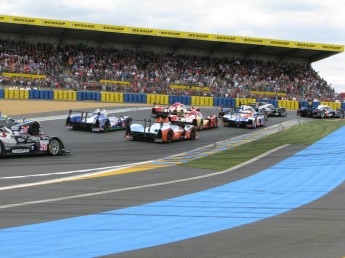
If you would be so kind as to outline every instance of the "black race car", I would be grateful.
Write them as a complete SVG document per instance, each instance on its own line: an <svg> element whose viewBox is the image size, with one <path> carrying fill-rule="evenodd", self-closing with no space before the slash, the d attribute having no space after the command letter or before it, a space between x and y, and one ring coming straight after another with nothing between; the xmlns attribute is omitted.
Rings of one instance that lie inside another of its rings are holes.
<svg viewBox="0 0 345 258"><path fill-rule="evenodd" d="M37 121L23 119L22 121L11 118L1 114L1 111L0 113L0 128L5 127L6 127L12 130L10 131L21 133L27 133L31 135L37 135L41 134L41 127L39 122Z"/></svg>
<svg viewBox="0 0 345 258"><path fill-rule="evenodd" d="M269 103L263 102L257 102L255 103L250 103L249 105L261 112L266 112L268 116L272 117L273 116L285 117L287 115L287 111L286 108L282 107L274 107L274 105Z"/></svg>
<svg viewBox="0 0 345 258"><path fill-rule="evenodd" d="M302 117L324 118L344 118L345 116L345 110L341 109L337 109L335 110L330 107L331 106L325 105L316 105L308 104L308 106L306 107L300 107L297 111L297 115L299 115Z"/></svg>
<svg viewBox="0 0 345 258"><path fill-rule="evenodd" d="M54 156L64 154L70 151L66 151L63 142L58 137L42 135L31 135L27 133L22 133L14 132L6 127L0 127L0 157L10 155L17 155L40 154L46 154Z"/></svg>

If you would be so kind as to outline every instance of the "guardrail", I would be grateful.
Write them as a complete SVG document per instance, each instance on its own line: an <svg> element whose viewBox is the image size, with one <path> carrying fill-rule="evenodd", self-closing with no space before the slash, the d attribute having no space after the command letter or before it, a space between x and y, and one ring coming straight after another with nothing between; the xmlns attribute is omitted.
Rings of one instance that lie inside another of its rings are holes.
<svg viewBox="0 0 345 258"><path fill-rule="evenodd" d="M0 89L0 98L11 99L37 99L52 100L75 101L94 101L116 103L142 103L151 104L170 105L176 102L182 103L186 105L199 106L221 106L234 107L242 104L246 104L258 102L267 102L272 104L276 107L284 107L289 110L297 110L300 106L303 107L311 103L307 101L281 100L270 100L258 99L209 97L203 96L180 96L161 94L124 93L114 92L75 91L71 90L56 90L36 89L32 90L20 89L12 89L6 88L4 89ZM314 102L311 104L315 105L322 104L327 105L334 109L340 108L345 109L345 103L335 102Z"/></svg>

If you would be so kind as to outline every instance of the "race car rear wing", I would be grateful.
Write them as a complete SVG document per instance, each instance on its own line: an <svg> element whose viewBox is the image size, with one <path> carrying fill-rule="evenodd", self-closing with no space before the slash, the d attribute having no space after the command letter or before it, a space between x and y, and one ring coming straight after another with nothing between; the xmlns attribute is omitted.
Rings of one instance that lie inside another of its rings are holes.
<svg viewBox="0 0 345 258"><path fill-rule="evenodd" d="M92 123L87 123L87 119L90 113L91 114L95 112L80 111L78 110L71 110L70 108L69 113L69 114L66 120L66 126L74 126L80 128L91 128L98 125L96 125ZM71 121L71 116L73 113L81 115L80 116L80 121ZM98 112L98 116L100 116L100 112Z"/></svg>

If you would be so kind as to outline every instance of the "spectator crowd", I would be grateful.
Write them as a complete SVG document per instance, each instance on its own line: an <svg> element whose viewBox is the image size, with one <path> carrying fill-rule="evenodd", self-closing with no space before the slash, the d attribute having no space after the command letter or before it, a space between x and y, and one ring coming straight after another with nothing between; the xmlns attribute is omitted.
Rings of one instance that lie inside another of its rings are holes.
<svg viewBox="0 0 345 258"><path fill-rule="evenodd" d="M336 101L337 94L325 80L308 64L302 64L283 62L266 62L255 60L205 56L180 55L172 53L159 54L146 50L142 50L95 48L82 45L64 45L45 43L35 43L0 40L0 83L7 86L29 88L52 88L82 90L94 90L128 92L167 94L172 95L190 95L239 98L283 98L293 100L304 100ZM19 76L15 77L5 76L6 72L22 74L39 75L44 75L47 77L39 77ZM206 87L209 90L200 90Z"/></svg>

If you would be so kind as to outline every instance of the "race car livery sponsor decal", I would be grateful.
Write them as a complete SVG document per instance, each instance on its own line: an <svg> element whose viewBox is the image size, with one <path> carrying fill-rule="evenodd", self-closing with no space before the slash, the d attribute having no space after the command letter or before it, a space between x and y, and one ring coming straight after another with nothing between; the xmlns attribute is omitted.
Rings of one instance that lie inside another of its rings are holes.
<svg viewBox="0 0 345 258"><path fill-rule="evenodd" d="M30 153L30 149L12 149L12 154L23 154Z"/></svg>

